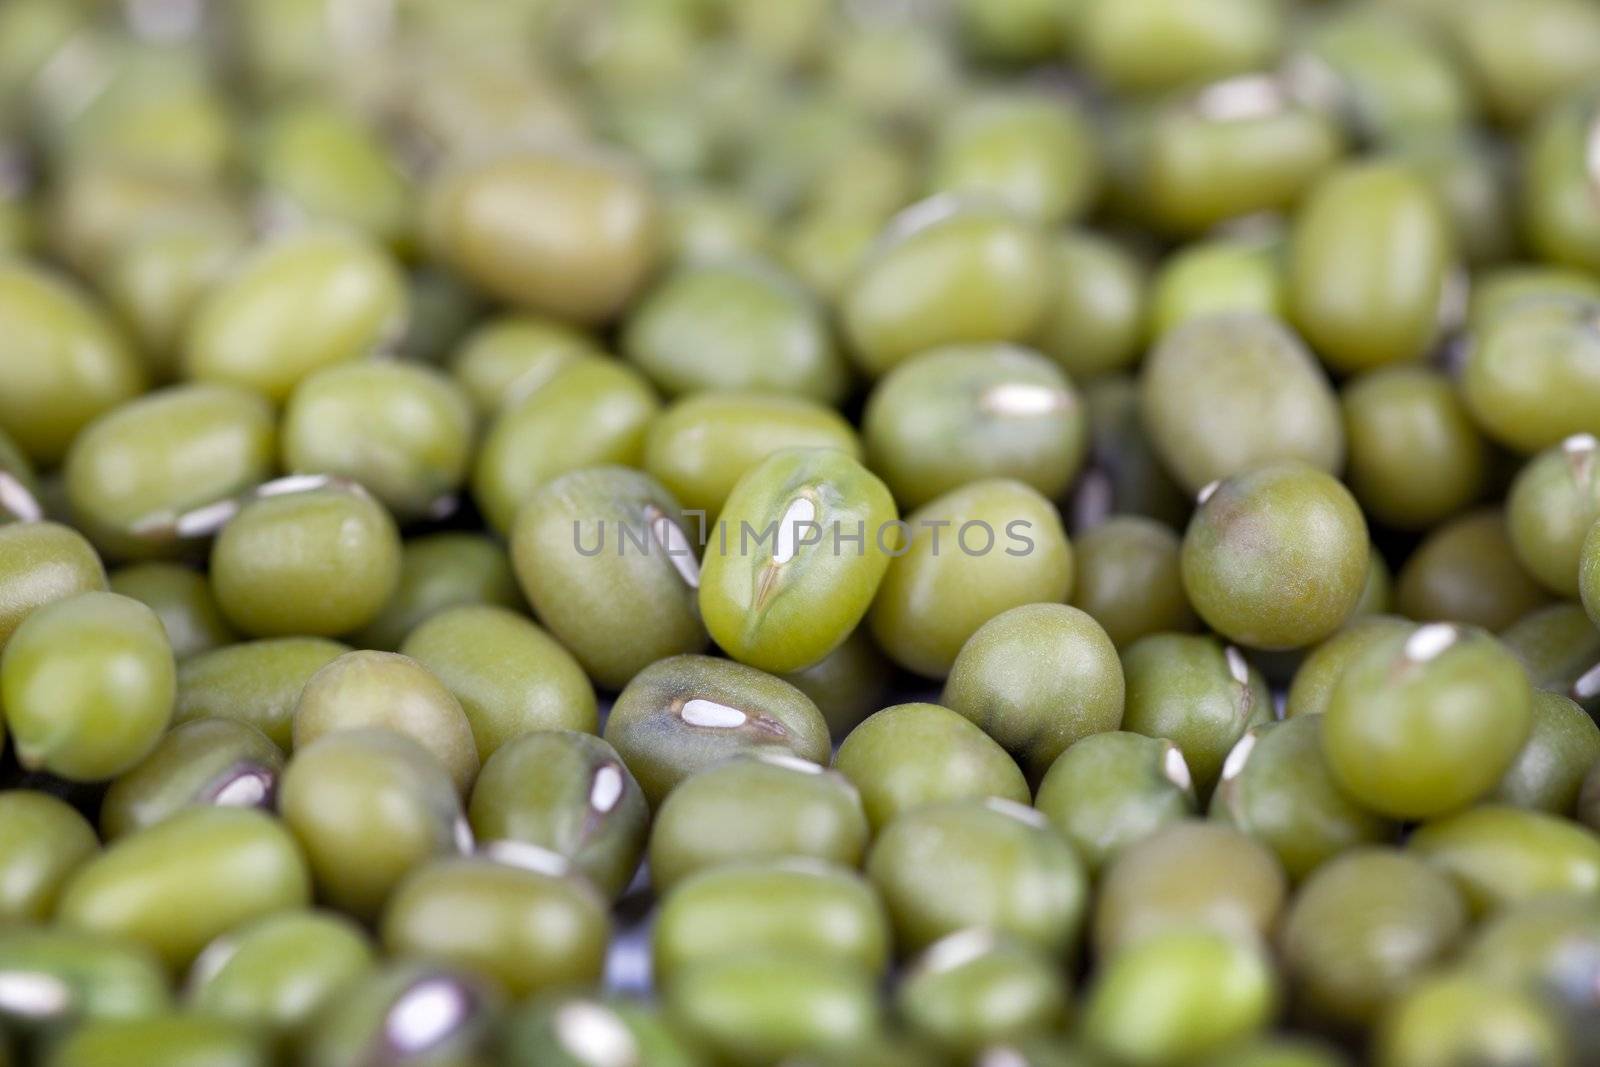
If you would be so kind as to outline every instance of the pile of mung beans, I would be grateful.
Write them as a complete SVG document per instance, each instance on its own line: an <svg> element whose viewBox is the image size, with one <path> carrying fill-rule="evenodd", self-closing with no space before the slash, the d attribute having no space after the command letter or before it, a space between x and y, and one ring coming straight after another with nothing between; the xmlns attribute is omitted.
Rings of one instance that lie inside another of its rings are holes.
<svg viewBox="0 0 1600 1067"><path fill-rule="evenodd" d="M0 1067L1597 1067L1600 1047L1600 0L0 0Z"/></svg>

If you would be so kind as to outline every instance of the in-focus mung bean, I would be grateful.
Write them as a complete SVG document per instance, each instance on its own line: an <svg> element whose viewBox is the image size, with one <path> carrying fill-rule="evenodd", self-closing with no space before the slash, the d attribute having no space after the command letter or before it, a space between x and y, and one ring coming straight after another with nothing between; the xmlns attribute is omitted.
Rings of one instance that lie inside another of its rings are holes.
<svg viewBox="0 0 1600 1067"><path fill-rule="evenodd" d="M952 0L944 5L709 0L663 3L0 0L0 1066L18 1067L922 1067L1578 1067L1600 1061L1600 727L1600 90L1596 0Z"/></svg>
<svg viewBox="0 0 1600 1067"><path fill-rule="evenodd" d="M1378 638L1350 662L1334 686L1323 721L1322 747L1335 780L1362 804L1382 814L1411 819L1440 815L1484 797L1495 787L1528 738L1532 721L1532 693L1522 666L1501 644L1484 632L1441 622Z"/></svg>
<svg viewBox="0 0 1600 1067"><path fill-rule="evenodd" d="M1124 731L1110 731L1088 735L1074 744L1056 760L1039 785L1034 804L1069 841L1093 874L1124 850L1167 825L1196 814L1197 805L1192 778L1181 750L1171 741Z"/></svg>
<svg viewBox="0 0 1600 1067"><path fill-rule="evenodd" d="M500 747L485 763L473 790L468 813L475 839L491 848L500 840L534 845L565 857L611 899L621 895L632 879L645 848L650 809L636 780L611 745L589 733L547 729L527 733Z"/></svg>
<svg viewBox="0 0 1600 1067"><path fill-rule="evenodd" d="M650 476L618 467L597 467L566 474L540 488L520 511L510 540L514 570L534 612L602 688L621 689L641 670L669 655L700 652L709 641L696 604L701 575L690 532L676 501Z"/></svg>
<svg viewBox="0 0 1600 1067"><path fill-rule="evenodd" d="M213 586L224 614L232 624L251 637L336 636L365 627L377 617L399 586L401 545L394 517L363 491L340 487L262 497L249 502L228 522L212 546L210 565Z"/></svg>
<svg viewBox="0 0 1600 1067"><path fill-rule="evenodd" d="M1122 723L1125 685L1116 650L1106 632L1086 613L1065 605L1028 605L1002 613L980 627L961 648L945 686L943 701L997 740L1038 780L1064 750L1085 736L1117 729Z"/></svg>
<svg viewBox="0 0 1600 1067"><path fill-rule="evenodd" d="M828 762L830 739L826 721L808 697L793 685L743 664L698 654L663 658L635 676L613 704L603 734L632 769L650 802L658 806L674 787L697 772L738 754L771 748L823 766Z"/></svg>
<svg viewBox="0 0 1600 1067"><path fill-rule="evenodd" d="M772 454L738 479L707 537L708 542L699 579L698 607L712 638L734 659L773 673L787 673L813 666L840 645L862 620L888 570L900 536L896 506L883 482L850 456L830 449L790 449Z"/></svg>
<svg viewBox="0 0 1600 1067"><path fill-rule="evenodd" d="M1226 646L1209 636L1156 633L1135 643L1122 653L1127 695L1122 727L1132 732L1173 741L1182 753L1200 798L1208 798L1222 772L1227 755L1248 729L1273 720L1272 696L1264 679L1236 647Z"/></svg>

